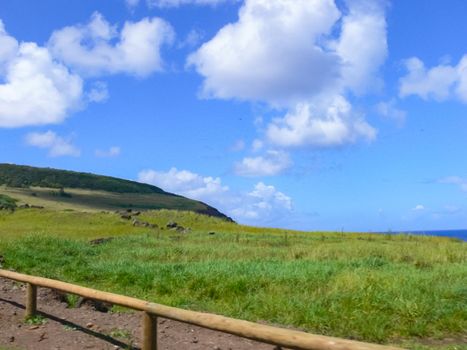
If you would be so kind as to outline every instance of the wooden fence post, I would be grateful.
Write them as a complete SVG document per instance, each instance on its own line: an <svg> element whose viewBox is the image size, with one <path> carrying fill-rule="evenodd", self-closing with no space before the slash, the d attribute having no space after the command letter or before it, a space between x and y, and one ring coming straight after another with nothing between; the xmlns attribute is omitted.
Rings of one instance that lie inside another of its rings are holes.
<svg viewBox="0 0 467 350"><path fill-rule="evenodd" d="M32 317L36 315L37 307L37 286L33 284L29 283L27 285L27 297L26 304L25 317L28 318Z"/></svg>
<svg viewBox="0 0 467 350"><path fill-rule="evenodd" d="M147 312L143 312L143 339L142 350L157 350L157 316L151 314Z"/></svg>

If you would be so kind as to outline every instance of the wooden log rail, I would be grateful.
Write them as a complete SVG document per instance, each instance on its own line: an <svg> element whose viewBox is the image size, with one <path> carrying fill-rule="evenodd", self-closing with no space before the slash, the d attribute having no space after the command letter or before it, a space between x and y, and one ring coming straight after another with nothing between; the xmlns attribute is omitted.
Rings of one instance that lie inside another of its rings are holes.
<svg viewBox="0 0 467 350"><path fill-rule="evenodd" d="M49 288L81 296L85 298L118 305L143 312L143 335L142 350L157 350L157 317L162 317L246 338L257 341L291 349L308 350L402 350L399 348L367 343L313 334L270 326L213 314L197 312L171 307L117 294L97 290L55 280L34 276L27 275L0 269L0 277L27 283L26 317L31 317L36 313L37 287Z"/></svg>

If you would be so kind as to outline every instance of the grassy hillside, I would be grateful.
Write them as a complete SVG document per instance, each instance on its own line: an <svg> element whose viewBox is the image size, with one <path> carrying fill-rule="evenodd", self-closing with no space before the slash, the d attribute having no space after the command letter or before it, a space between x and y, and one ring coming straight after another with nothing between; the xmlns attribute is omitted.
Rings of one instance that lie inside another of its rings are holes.
<svg viewBox="0 0 467 350"><path fill-rule="evenodd" d="M46 168L42 168L9 164L0 164L0 184L6 185L10 187L28 187L32 186L54 188L60 188L64 187L122 193L167 193L155 186L117 178L86 173Z"/></svg>
<svg viewBox="0 0 467 350"><path fill-rule="evenodd" d="M2 194L0 194L0 210L13 210L15 209L17 205L16 204L17 200L14 199L9 196Z"/></svg>
<svg viewBox="0 0 467 350"><path fill-rule="evenodd" d="M216 209L201 202L166 192L156 186L110 177L70 171L5 164L0 164L0 195L8 196L17 200L19 205L26 204L55 209L68 209L98 211L103 210L116 210L128 208L139 209L171 209L193 211L204 214L224 218L228 218Z"/></svg>
<svg viewBox="0 0 467 350"><path fill-rule="evenodd" d="M317 333L376 342L397 344L419 349L435 349L439 345L453 350L462 348L467 334L467 267L467 251L465 243L452 239L404 235L385 235L297 232L242 226L216 218L190 213L165 210L147 212L138 217L165 229L152 229L133 226L116 214L32 209L20 209L13 213L4 211L0 215L0 254L4 256L6 267L20 271L63 280L184 308L207 311L250 320L295 327ZM88 244L91 238L115 236L112 241L98 246ZM174 221L190 230L179 232L165 228L167 221Z"/></svg>

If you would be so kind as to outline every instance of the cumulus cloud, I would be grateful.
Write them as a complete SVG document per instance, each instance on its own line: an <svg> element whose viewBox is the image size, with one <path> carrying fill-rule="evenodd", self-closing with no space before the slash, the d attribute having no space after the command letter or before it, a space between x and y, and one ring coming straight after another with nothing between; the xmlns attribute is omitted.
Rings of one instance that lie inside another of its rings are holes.
<svg viewBox="0 0 467 350"><path fill-rule="evenodd" d="M126 22L120 32L116 26L110 25L100 13L95 12L88 23L84 25L69 26L56 31L52 35L49 41L48 46L53 55L71 67L88 76L97 76L106 74L123 73L144 77L152 73L163 69L163 62L160 51L161 47L172 42L174 37L174 32L170 24L159 18L145 18L137 22Z"/></svg>
<svg viewBox="0 0 467 350"><path fill-rule="evenodd" d="M138 5L140 1L141 0L125 0L125 4L126 3L128 7L133 8L137 6L138 6Z"/></svg>
<svg viewBox="0 0 467 350"><path fill-rule="evenodd" d="M324 147L337 146L354 142L358 139L365 139L370 141L376 138L376 130L366 122L364 118L356 115L352 110L350 103L342 97L339 96L326 106L319 106L307 103L297 105L294 110L288 113L282 118L278 118L272 121L267 129L267 138L269 142L277 146L288 147L307 146L305 145Z"/></svg>
<svg viewBox="0 0 467 350"><path fill-rule="evenodd" d="M404 62L408 73L400 79L399 93L400 97L406 97L410 95L416 95L426 100L432 99L438 101L444 101L450 99L458 99L467 104L467 55L464 55L457 65L441 64L428 69L426 68L424 63L419 58L415 57L408 59Z"/></svg>
<svg viewBox="0 0 467 350"><path fill-rule="evenodd" d="M385 1L355 0L346 0L347 12L341 12L333 0L297 0L293 1L271 0L246 0L239 12L239 21L224 26L213 39L205 43L188 58L188 65L194 67L204 78L201 90L204 97L264 102L273 107L285 107L288 111L282 120L276 119L268 127L267 137L270 142L284 146L333 146L355 141L360 138L373 139L377 132L365 121L363 116L352 112L346 94L361 94L378 86L381 82L376 78L379 69L387 55ZM334 105L329 108L321 107L330 102ZM296 127L300 124L305 130Z"/></svg>
<svg viewBox="0 0 467 350"><path fill-rule="evenodd" d="M221 98L235 98L245 100L256 100L274 103L284 103L309 97L334 84L339 75L337 68L339 59L336 54L325 52L317 43L323 34L328 34L339 17L339 12L333 1L323 0L298 0L294 1L264 0L247 0L239 12L239 20L222 28L213 39L202 45L188 60L205 79L203 85L203 93L207 96Z"/></svg>
<svg viewBox="0 0 467 350"><path fill-rule="evenodd" d="M425 210L425 207L423 205L419 204L417 205L411 210L416 211L421 211Z"/></svg>
<svg viewBox="0 0 467 350"><path fill-rule="evenodd" d="M259 176L270 176L279 174L291 166L292 162L289 156L286 152L272 150L268 150L264 156L246 157L241 161L236 164L234 169L236 174L242 176L256 177Z"/></svg>
<svg viewBox="0 0 467 350"><path fill-rule="evenodd" d="M95 155L102 158L115 157L119 156L121 152L121 148L117 146L113 146L106 150L102 150L98 149L95 151Z"/></svg>
<svg viewBox="0 0 467 350"><path fill-rule="evenodd" d="M273 186L264 184L263 182L257 183L252 191L243 196L243 205L240 207L232 209L230 212L233 217L245 219L250 219L269 218L272 214L276 215L289 212L292 210L292 201L290 197L279 191Z"/></svg>
<svg viewBox="0 0 467 350"><path fill-rule="evenodd" d="M1 20L0 23L0 127L19 127L31 125L38 125L63 122L68 113L79 105L83 91L83 82L79 76L70 72L65 66L54 60L47 49L31 42L18 43L16 39L8 35Z"/></svg>
<svg viewBox="0 0 467 350"><path fill-rule="evenodd" d="M376 109L377 113L378 113L385 118L393 120L398 126L401 126L405 123L407 112L398 108L397 109L396 102L393 100L385 102L381 102L376 105Z"/></svg>
<svg viewBox="0 0 467 350"><path fill-rule="evenodd" d="M54 132L49 130L49 131L43 133L35 132L30 133L26 135L25 140L28 145L49 150L48 154L52 157L67 156L72 156L76 157L80 155L80 150L73 145L69 139L66 139L58 135Z"/></svg>
<svg viewBox="0 0 467 350"><path fill-rule="evenodd" d="M204 201L208 201L228 191L228 187L222 185L220 178L204 177L192 172L185 170L179 170L176 168L172 168L167 172L151 170L143 170L138 175L138 181L153 184L162 188L167 191L181 194L196 199Z"/></svg>
<svg viewBox="0 0 467 350"><path fill-rule="evenodd" d="M384 62L387 56L386 22L384 13L385 7L383 2L378 0L352 0L347 2L349 13L342 18L342 24L341 33L339 39L332 43L330 47L336 50L337 55L340 57L341 83L346 87L357 93L363 93L370 89L377 87L380 83L377 73L380 67Z"/></svg>
<svg viewBox="0 0 467 350"><path fill-rule="evenodd" d="M223 212L241 222L259 224L269 222L289 213L292 209L292 199L272 186L261 182L257 183L251 191L245 193L231 190L229 187L222 184L222 180L218 177L207 177L185 170L179 170L173 168L166 172L153 170L143 170L138 175L138 181L152 184L160 187L168 191L172 192L205 202L216 207Z"/></svg>
<svg viewBox="0 0 467 350"><path fill-rule="evenodd" d="M457 185L462 191L467 192L467 178L463 178L458 176L449 176L439 180L440 183L447 184Z"/></svg>
<svg viewBox="0 0 467 350"><path fill-rule="evenodd" d="M102 81L98 81L93 84L91 89L87 92L87 98L89 102L104 102L109 98L109 94L108 90L107 83L106 83Z"/></svg>
<svg viewBox="0 0 467 350"><path fill-rule="evenodd" d="M243 139L239 139L235 141L230 148L230 151L234 152L238 152L244 150L245 148L245 141Z"/></svg>
<svg viewBox="0 0 467 350"><path fill-rule="evenodd" d="M205 34L201 31L196 29L191 29L188 33L185 38L178 43L178 47L181 48L186 48L184 47L192 48L198 45L202 40Z"/></svg>
<svg viewBox="0 0 467 350"><path fill-rule="evenodd" d="M235 3L241 0L147 0L148 7L157 7L161 8L168 7L178 7L184 5L209 5L213 6L218 5L224 3Z"/></svg>

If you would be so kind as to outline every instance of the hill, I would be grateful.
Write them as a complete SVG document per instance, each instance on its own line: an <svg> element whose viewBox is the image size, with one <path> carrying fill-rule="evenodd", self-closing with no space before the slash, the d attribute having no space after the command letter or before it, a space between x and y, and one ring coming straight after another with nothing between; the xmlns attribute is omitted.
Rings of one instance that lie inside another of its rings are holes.
<svg viewBox="0 0 467 350"><path fill-rule="evenodd" d="M0 164L0 195L7 196L16 200L18 206L26 204L54 209L69 209L94 211L99 210L117 210L130 208L139 210L160 209L172 209L190 211L231 220L216 209L204 203L167 192L156 186L118 178L87 173L47 168L42 168L10 164Z"/></svg>

